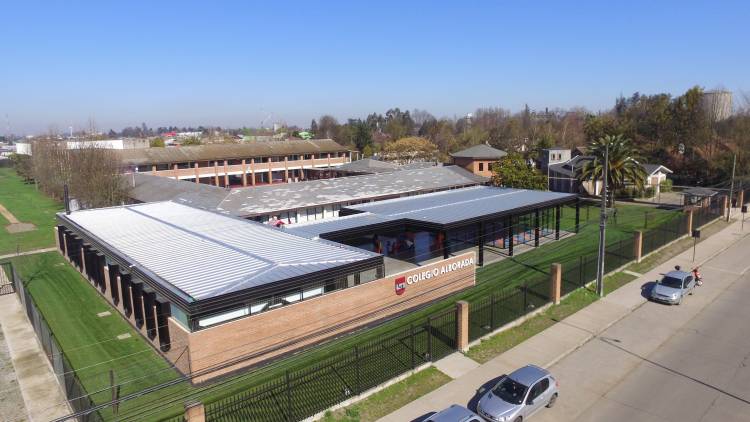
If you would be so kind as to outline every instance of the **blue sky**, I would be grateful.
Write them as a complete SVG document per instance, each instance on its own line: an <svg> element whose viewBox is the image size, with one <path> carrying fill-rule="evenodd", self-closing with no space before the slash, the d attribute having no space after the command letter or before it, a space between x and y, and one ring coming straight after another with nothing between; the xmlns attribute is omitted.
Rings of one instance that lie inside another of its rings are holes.
<svg viewBox="0 0 750 422"><path fill-rule="evenodd" d="M257 126L268 113L291 124L308 125L312 118L328 112L341 120L395 107L427 109L437 116L462 115L479 107L501 106L518 112L527 102L532 108L582 106L594 111L609 108L619 94L669 92L677 95L695 84L710 88L721 86L736 92L750 89L750 2L632 1L623 2L421 1L263 2L17 1L0 0L0 115L4 134L6 113L14 133L44 132L51 124L63 130L71 125L83 126L92 116L101 130L145 123L150 126L183 125Z"/></svg>

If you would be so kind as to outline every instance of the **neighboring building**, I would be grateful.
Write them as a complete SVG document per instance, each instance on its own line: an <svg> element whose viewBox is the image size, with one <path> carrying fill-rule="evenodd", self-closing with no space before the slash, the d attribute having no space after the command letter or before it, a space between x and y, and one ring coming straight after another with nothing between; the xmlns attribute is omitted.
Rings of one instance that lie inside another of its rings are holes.
<svg viewBox="0 0 750 422"><path fill-rule="evenodd" d="M338 216L339 210L342 206L478 185L486 183L487 179L472 174L456 166L438 166L421 169L411 169L356 176L314 180L285 184L277 184L228 190L223 188L136 173L124 176L133 186L131 197L138 202L147 202L168 200L262 222L277 218L285 224L290 224Z"/></svg>
<svg viewBox="0 0 750 422"><path fill-rule="evenodd" d="M479 144L458 152L451 154L453 164L462 167L476 175L488 178L492 176L492 170L490 166L508 154L506 152L492 147L486 144Z"/></svg>
<svg viewBox="0 0 750 422"><path fill-rule="evenodd" d="M346 225L310 236L313 225L280 229L172 202L162 202L58 213L55 239L60 251L157 351L195 384L316 344L429 304L474 285L476 263L482 264L485 251L512 255L515 243L539 245L540 237L557 238L560 232L561 205L577 203L577 196L549 192L483 187L473 187L350 207L345 213L355 215L329 220ZM406 262L406 269L387 276L388 266ZM423 252L434 258L428 263L418 257ZM390 237L398 246L383 244Z"/></svg>
<svg viewBox="0 0 750 422"><path fill-rule="evenodd" d="M714 190L708 188L700 187L694 187L683 190L680 194L684 197L684 205L688 206L692 205L702 207L708 207L712 198L718 194L718 192Z"/></svg>
<svg viewBox="0 0 750 422"><path fill-rule="evenodd" d="M665 166L657 164L642 164L647 176L645 184L646 187L652 187L658 189L661 183L667 180L667 174L672 174L673 172Z"/></svg>
<svg viewBox="0 0 750 422"><path fill-rule="evenodd" d="M319 178L321 170L333 168L351 161L350 150L329 139L301 140L252 142L237 144L213 144L164 148L153 148L133 150L123 150L122 155L124 164L129 167L129 171L202 183L225 187L230 186L249 186Z"/></svg>
<svg viewBox="0 0 750 422"><path fill-rule="evenodd" d="M538 166L542 173L546 174L550 166L566 162L571 159L572 152L570 149L561 147L552 147L554 148L545 149L541 151L539 158Z"/></svg>
<svg viewBox="0 0 750 422"><path fill-rule="evenodd" d="M145 149L149 148L149 140L145 139L131 138L123 139L95 140L78 140L74 139L66 140L54 140L50 141L44 140L34 141L37 142L53 142L70 150L92 147L120 150L128 150ZM33 151L33 142L20 142L16 144L16 154L32 155Z"/></svg>
<svg viewBox="0 0 750 422"><path fill-rule="evenodd" d="M733 110L732 101L732 92L723 90L704 91L701 101L702 107L710 120L716 122L725 120L731 116Z"/></svg>

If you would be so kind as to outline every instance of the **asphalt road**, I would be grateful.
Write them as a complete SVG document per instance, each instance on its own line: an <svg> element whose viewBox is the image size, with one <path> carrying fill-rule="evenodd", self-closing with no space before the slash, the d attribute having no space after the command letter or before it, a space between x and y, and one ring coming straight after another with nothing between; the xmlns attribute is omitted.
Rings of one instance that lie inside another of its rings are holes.
<svg viewBox="0 0 750 422"><path fill-rule="evenodd" d="M750 236L731 248L710 260L701 268L706 282L679 306L669 306L648 302L554 365L549 370L559 378L561 394L555 408L542 410L531 421L644 421L750 421L750 271ZM648 291L650 285L644 285L644 294Z"/></svg>

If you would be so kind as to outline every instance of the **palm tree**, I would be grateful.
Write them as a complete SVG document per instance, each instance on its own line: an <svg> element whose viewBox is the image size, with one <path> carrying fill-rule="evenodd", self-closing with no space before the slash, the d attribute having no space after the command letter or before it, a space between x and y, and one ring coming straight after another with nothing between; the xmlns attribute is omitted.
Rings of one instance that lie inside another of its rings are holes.
<svg viewBox="0 0 750 422"><path fill-rule="evenodd" d="M578 172L577 177L582 182L593 182L602 180L605 157L605 150L608 146L608 189L612 194L608 199L610 206L614 206L614 192L629 183L639 190L643 190L646 179L646 172L638 160L638 154L630 140L620 135L607 135L592 142L588 149L591 159L584 164Z"/></svg>

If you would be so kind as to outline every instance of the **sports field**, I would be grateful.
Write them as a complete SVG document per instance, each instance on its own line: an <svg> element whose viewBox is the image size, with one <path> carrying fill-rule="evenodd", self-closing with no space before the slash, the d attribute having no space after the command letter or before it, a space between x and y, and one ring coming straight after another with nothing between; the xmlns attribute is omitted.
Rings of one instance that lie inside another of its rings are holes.
<svg viewBox="0 0 750 422"><path fill-rule="evenodd" d="M46 318L85 387L98 403L109 401L109 370L114 370L116 383L125 383L121 391L121 396L180 377L99 295L57 252L31 256L19 257L13 260ZM491 264L477 271L477 286L469 290L355 336L348 337L255 371L224 380L218 383L197 388L183 382L122 404L119 416L147 411L158 404L158 413L148 414L148 418L173 416L182 413L184 401L191 397L207 402L242 391L271 378L281 377L286 369L299 368L337 354L354 344L378 337L416 321L421 321L429 315L452 306L456 300L471 300L549 271L552 262L567 262L579 256L595 253L598 239L598 211L594 209L581 211L581 225L579 233L542 246L509 259ZM611 222L607 233L608 243L631 237L634 230L643 228L647 220L650 228L678 214L674 212L632 205L619 205L617 223ZM568 208L563 212L562 231L574 231L574 209ZM127 333L132 334L128 340L117 340L116 336ZM111 411L104 411L101 416L112 420ZM96 315L107 310L112 314L102 317Z"/></svg>
<svg viewBox="0 0 750 422"><path fill-rule="evenodd" d="M11 222L0 213L0 255L54 246L55 242L52 229L55 224L55 213L62 209L62 204L47 197L36 189L34 184L25 183L16 173L14 169L2 167L0 171L0 204L21 223L31 223L36 227L32 230L15 233L10 233L6 228Z"/></svg>

